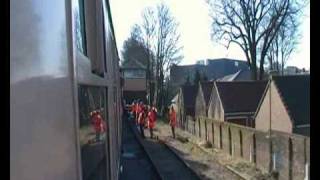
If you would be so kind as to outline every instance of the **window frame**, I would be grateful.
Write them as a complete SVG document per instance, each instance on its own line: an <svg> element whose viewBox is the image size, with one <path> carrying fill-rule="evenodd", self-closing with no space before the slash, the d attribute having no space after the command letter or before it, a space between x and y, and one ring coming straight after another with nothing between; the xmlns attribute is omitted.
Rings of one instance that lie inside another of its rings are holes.
<svg viewBox="0 0 320 180"><path fill-rule="evenodd" d="M86 74L91 74L99 78L105 78L107 72L104 65L105 55L106 48L104 48L104 41L103 37L104 29L103 8L103 5L102 1L80 0L73 0L78 4L79 8L74 8L74 11L79 11L74 13L78 13L84 15L80 17L84 20L79 19L85 23L81 27L81 33L83 30L85 35L81 36L83 40L85 49L85 54L79 49L77 43L75 44L76 48L76 58L77 64L83 64L80 70L87 71ZM75 34L74 38L76 43L78 42L77 30L75 26L73 32ZM82 1L84 4L80 5ZM73 20L77 23L76 19ZM88 67L82 67L86 65Z"/></svg>
<svg viewBox="0 0 320 180"><path fill-rule="evenodd" d="M79 17L79 23L77 18L76 20L75 18L76 25L75 29L76 39L76 47L77 51L79 51L85 56L87 56L88 52L87 51L87 39L86 22L85 18L86 16L84 2L86 0L75 0L76 3L78 8L76 8L77 13ZM78 37L77 30L76 28L78 23L80 24L79 28L80 28L81 39L82 47L84 49L79 49L78 44L77 46Z"/></svg>

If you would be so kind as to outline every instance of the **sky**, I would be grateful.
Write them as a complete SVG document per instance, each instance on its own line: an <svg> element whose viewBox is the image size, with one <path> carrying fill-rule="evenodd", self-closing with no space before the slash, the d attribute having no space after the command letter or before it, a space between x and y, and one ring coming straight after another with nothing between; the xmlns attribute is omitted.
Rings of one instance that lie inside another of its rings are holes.
<svg viewBox="0 0 320 180"><path fill-rule="evenodd" d="M184 58L180 64L183 65L196 63L197 60L220 58L229 58L245 60L245 56L241 49L236 45L231 45L228 50L227 48L217 42L213 42L210 37L211 23L209 15L209 10L206 4L205 0L163 0L168 5L173 16L179 23L178 29L181 35L180 45L183 46L183 52ZM157 5L161 0L110 0L111 10L119 54L121 54L123 43L129 36L132 25L141 22L141 14L145 7ZM295 66L302 68L310 69L310 5L308 5L305 10L301 25L299 30L302 32L302 37L296 51L292 54L286 65L291 66Z"/></svg>

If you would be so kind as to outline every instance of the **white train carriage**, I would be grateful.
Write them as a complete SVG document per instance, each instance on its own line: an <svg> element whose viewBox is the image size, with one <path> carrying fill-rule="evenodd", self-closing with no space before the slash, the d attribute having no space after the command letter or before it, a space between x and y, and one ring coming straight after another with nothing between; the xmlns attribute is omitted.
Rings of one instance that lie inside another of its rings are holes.
<svg viewBox="0 0 320 180"><path fill-rule="evenodd" d="M121 119L122 115L121 100L122 95L120 82L119 61L109 4L108 0L10 0L10 180L65 180L118 179L119 173L121 137ZM92 116L93 111L99 112Z"/></svg>

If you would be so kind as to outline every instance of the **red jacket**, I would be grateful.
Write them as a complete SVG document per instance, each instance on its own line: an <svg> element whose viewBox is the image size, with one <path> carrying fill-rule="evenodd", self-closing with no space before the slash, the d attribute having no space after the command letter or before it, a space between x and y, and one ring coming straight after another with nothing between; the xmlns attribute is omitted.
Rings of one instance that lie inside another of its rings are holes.
<svg viewBox="0 0 320 180"><path fill-rule="evenodd" d="M139 104L137 110L138 115L139 114L143 111L144 107L142 104Z"/></svg>
<svg viewBox="0 0 320 180"><path fill-rule="evenodd" d="M131 112L134 113L136 112L136 104L132 104L134 105L131 105Z"/></svg>
<svg viewBox="0 0 320 180"><path fill-rule="evenodd" d="M141 105L137 104L135 106L135 113L138 113L140 108L140 106Z"/></svg>
<svg viewBox="0 0 320 180"><path fill-rule="evenodd" d="M153 129L155 127L156 117L156 112L154 110L150 110L152 111L149 111L148 116L148 127L149 129Z"/></svg>
<svg viewBox="0 0 320 180"><path fill-rule="evenodd" d="M139 124L144 124L145 122L144 110L143 112L142 110L139 114L138 121Z"/></svg>
<svg viewBox="0 0 320 180"><path fill-rule="evenodd" d="M94 127L95 131L100 133L105 131L106 130L106 126L100 114L101 113L95 113L97 114L93 114L92 117L92 123Z"/></svg>
<svg viewBox="0 0 320 180"><path fill-rule="evenodd" d="M170 125L173 127L177 126L176 125L176 113L173 109L172 113L171 111L169 115Z"/></svg>

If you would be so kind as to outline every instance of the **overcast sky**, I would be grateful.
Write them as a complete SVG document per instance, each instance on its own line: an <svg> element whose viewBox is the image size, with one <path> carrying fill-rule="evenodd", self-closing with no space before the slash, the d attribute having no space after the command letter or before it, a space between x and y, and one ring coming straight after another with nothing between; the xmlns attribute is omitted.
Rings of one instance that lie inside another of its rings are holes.
<svg viewBox="0 0 320 180"><path fill-rule="evenodd" d="M184 58L180 64L193 64L198 60L212 58L222 58L224 57L245 60L245 56L241 49L236 45L231 46L228 50L223 46L212 41L210 37L210 18L208 14L208 8L204 0L163 0L169 7L173 15L180 24L179 27L179 31L181 35L181 39L180 43L184 47L183 52ZM141 14L144 8L155 5L161 0L110 0L111 9L113 21L119 53L121 53L123 42L127 39L130 34L130 31L133 24L141 22ZM310 4L305 10L305 13L300 30L302 33L302 37L301 42L296 51L291 57L287 64L303 68L309 69L310 65Z"/></svg>

